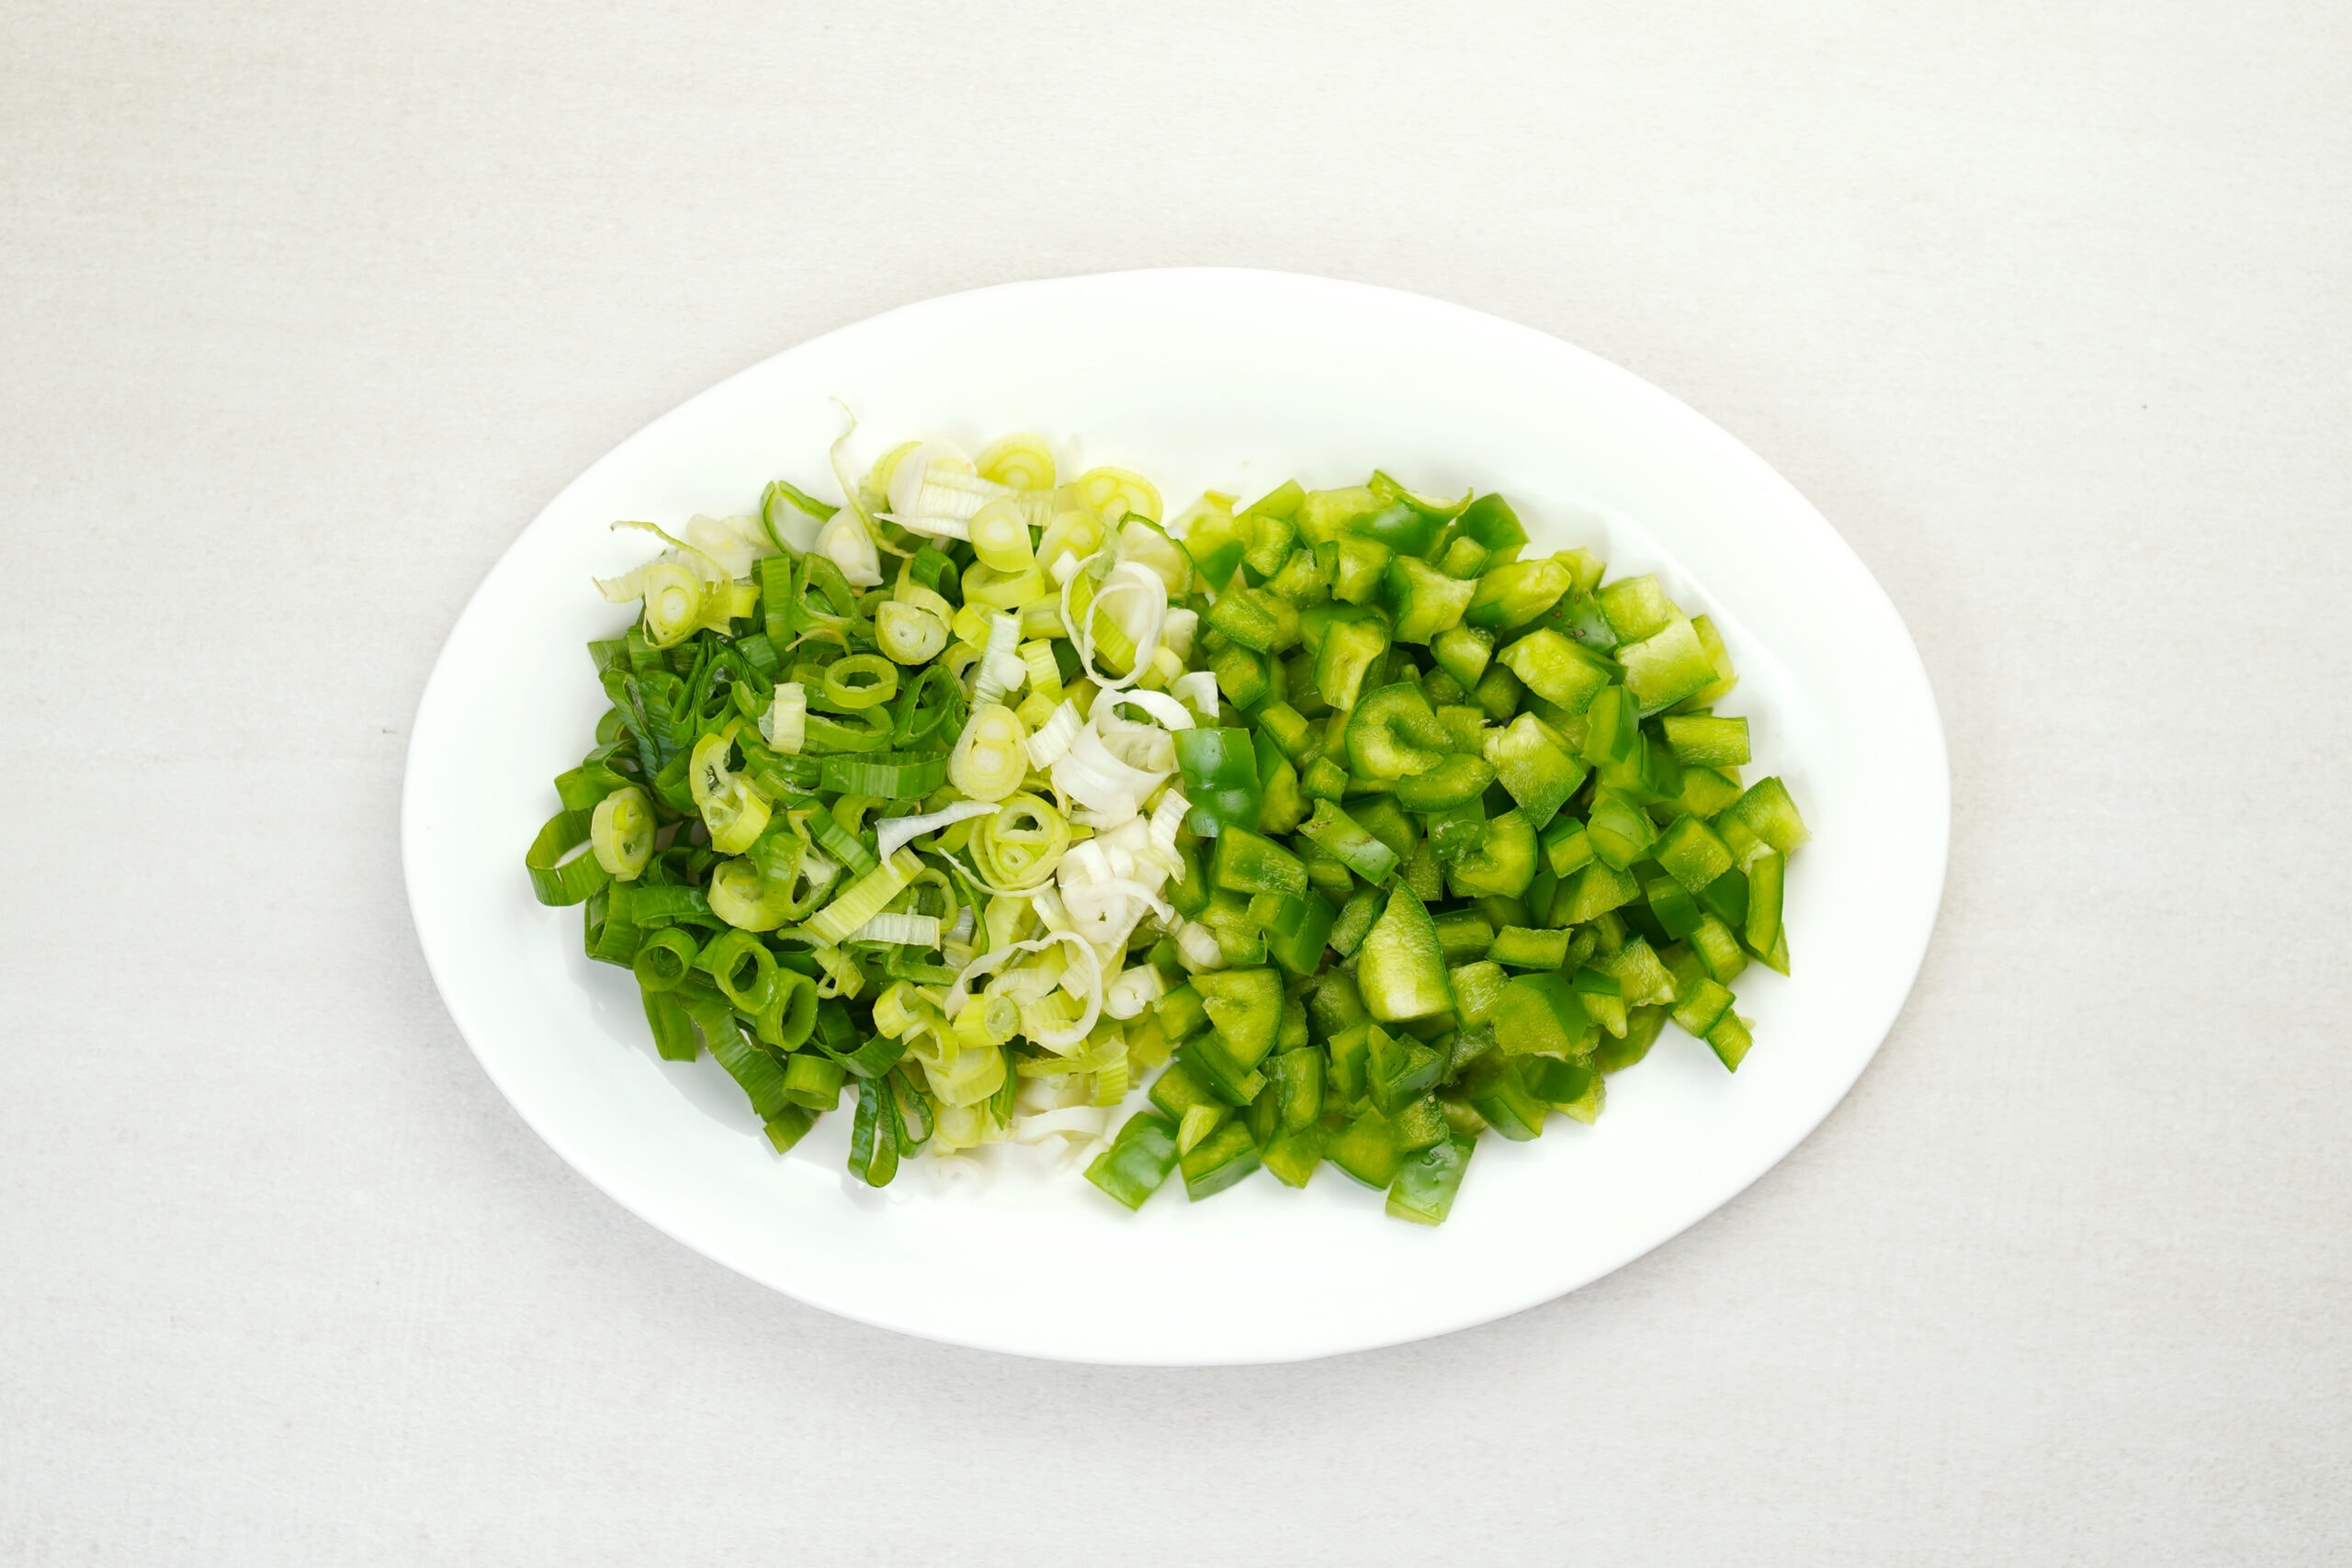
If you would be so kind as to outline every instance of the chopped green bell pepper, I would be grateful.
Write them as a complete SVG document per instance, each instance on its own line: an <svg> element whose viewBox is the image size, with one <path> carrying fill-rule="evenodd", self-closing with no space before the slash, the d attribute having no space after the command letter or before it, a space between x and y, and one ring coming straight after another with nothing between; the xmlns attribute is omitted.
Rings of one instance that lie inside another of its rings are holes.
<svg viewBox="0 0 2352 1568"><path fill-rule="evenodd" d="M1811 837L1784 784L1777 776L1768 776L1751 786L1715 819L1715 826L1736 856L1747 860L1756 844L1762 843L1784 855L1792 854Z"/></svg>
<svg viewBox="0 0 2352 1568"><path fill-rule="evenodd" d="M1216 838L1210 879L1216 887L1244 893L1273 893L1302 899L1310 888L1306 867L1295 854L1249 829L1228 823Z"/></svg>
<svg viewBox="0 0 2352 1568"><path fill-rule="evenodd" d="M1287 1187L1305 1188L1323 1158L1331 1135L1325 1127L1316 1124L1280 1133L1264 1147L1261 1157L1264 1168Z"/></svg>
<svg viewBox="0 0 2352 1568"><path fill-rule="evenodd" d="M1385 910L1363 941L1357 981L1370 1017L1385 1022L1422 1018L1451 1010L1453 1000L1442 953L1431 919L1422 900L1408 887L1397 886L1390 895Z"/></svg>
<svg viewBox="0 0 2352 1568"><path fill-rule="evenodd" d="M1489 1023L1510 978L1498 963L1483 960L1457 966L1449 971L1449 978L1456 1001L1456 1015L1464 1025L1473 1028Z"/></svg>
<svg viewBox="0 0 2352 1568"><path fill-rule="evenodd" d="M1260 1147L1247 1127L1238 1122L1229 1122L1180 1158L1188 1200L1198 1201L1229 1188L1258 1168L1261 1161Z"/></svg>
<svg viewBox="0 0 2352 1568"><path fill-rule="evenodd" d="M1385 882L1399 863L1397 855L1329 800L1317 800L1312 816L1297 830L1336 858L1354 873L1375 884Z"/></svg>
<svg viewBox="0 0 2352 1568"><path fill-rule="evenodd" d="M1487 956L1498 964L1524 970L1556 970L1566 963L1570 936L1564 930L1538 929L1513 926L1498 932L1487 951Z"/></svg>
<svg viewBox="0 0 2352 1568"><path fill-rule="evenodd" d="M1477 845L1455 861L1449 874L1452 886L1467 896L1494 895L1514 898L1526 890L1535 872L1537 839L1525 814L1515 807L1485 823Z"/></svg>
<svg viewBox="0 0 2352 1568"><path fill-rule="evenodd" d="M1381 584L1382 602L1391 615L1393 638L1397 642L1427 645L1437 635L1460 625L1478 586L1476 582L1455 579L1411 556L1399 556L1389 563Z"/></svg>
<svg viewBox="0 0 2352 1568"><path fill-rule="evenodd" d="M1681 614L1653 573L1618 581L1600 589L1597 596L1601 609L1621 644L1635 643L1651 637Z"/></svg>
<svg viewBox="0 0 2352 1568"><path fill-rule="evenodd" d="M1509 982L1497 1006L1493 1028L1499 1046L1506 1055L1583 1055L1589 1054L1592 1026L1578 994L1566 979L1555 974L1518 976Z"/></svg>
<svg viewBox="0 0 2352 1568"><path fill-rule="evenodd" d="M1548 1106L1528 1089L1520 1060L1505 1056L1490 1057L1475 1068L1464 1087L1464 1099L1497 1133L1512 1141L1530 1141L1541 1135Z"/></svg>
<svg viewBox="0 0 2352 1568"><path fill-rule="evenodd" d="M1589 840L1600 862L1621 872L1648 855L1658 836L1655 825L1642 807L1627 792L1605 787L1598 792L1587 822ZM1681 823L1695 820L1687 818L1677 819Z"/></svg>
<svg viewBox="0 0 2352 1568"><path fill-rule="evenodd" d="M1356 706L1365 677L1388 650L1390 639L1385 615L1376 609L1365 609L1327 621L1316 663L1316 683L1320 696L1335 710L1344 713Z"/></svg>
<svg viewBox="0 0 2352 1568"><path fill-rule="evenodd" d="M1283 1010L1283 990L1281 976L1272 968L1207 971L1195 976L1191 983L1200 991L1205 1014L1222 1040L1228 1059L1244 1070L1256 1066L1274 1046Z"/></svg>
<svg viewBox="0 0 2352 1568"><path fill-rule="evenodd" d="M1643 640L1620 645L1614 656L1623 668L1625 686L1638 700L1644 716L1663 710L1712 684L1716 680L1713 664L1690 623L1679 615L1662 628Z"/></svg>
<svg viewBox="0 0 2352 1568"><path fill-rule="evenodd" d="M1535 830L1542 834L1582 784L1589 770L1581 761L1569 755L1560 737L1532 714L1521 714L1504 729L1487 734L1484 742L1486 760Z"/></svg>
<svg viewBox="0 0 2352 1568"><path fill-rule="evenodd" d="M1448 756L1429 771L1398 779L1395 793L1395 803L1405 809L1424 813L1442 810L1478 800L1497 776L1497 768L1482 757L1456 754Z"/></svg>
<svg viewBox="0 0 2352 1568"><path fill-rule="evenodd" d="M1403 1155L1396 1145L1392 1124L1376 1108L1367 1108L1329 1143L1324 1157L1355 1180L1376 1190L1388 1188L1403 1161Z"/></svg>
<svg viewBox="0 0 2352 1568"><path fill-rule="evenodd" d="M1329 942L1333 951L1343 959L1352 956L1359 949L1385 908L1385 897L1377 888L1367 887L1351 894L1334 922Z"/></svg>
<svg viewBox="0 0 2352 1568"><path fill-rule="evenodd" d="M1693 895L1700 893L1734 866L1732 851L1705 822L1692 816L1678 817L1657 840L1654 853L1659 866Z"/></svg>
<svg viewBox="0 0 2352 1568"><path fill-rule="evenodd" d="M1346 728L1345 744L1351 772L1362 779L1394 780L1433 768L1442 760L1450 738L1418 685L1401 681L1363 695L1355 705Z"/></svg>
<svg viewBox="0 0 2352 1568"><path fill-rule="evenodd" d="M1618 665L1549 627L1538 627L1502 648L1497 658L1530 690L1570 716L1584 713L1597 696L1616 677Z"/></svg>
<svg viewBox="0 0 2352 1568"><path fill-rule="evenodd" d="M1430 644L1437 664L1462 687L1465 694L1475 691L1491 661L1495 644L1492 634L1473 626L1458 626L1437 634Z"/></svg>
<svg viewBox="0 0 2352 1568"><path fill-rule="evenodd" d="M1476 1145L1475 1136L1456 1133L1401 1163L1388 1190L1385 1209L1388 1215L1432 1226L1443 1223L1459 1190Z"/></svg>
<svg viewBox="0 0 2352 1568"><path fill-rule="evenodd" d="M1256 829L1264 806L1252 735L1247 729L1195 728L1174 731L1173 741L1183 792L1190 806L1184 823L1191 831L1204 837L1218 835L1223 828Z"/></svg>
<svg viewBox="0 0 2352 1568"><path fill-rule="evenodd" d="M1458 535L1475 541L1488 549L1490 561L1498 564L1510 561L1529 541L1523 526L1506 500L1498 494L1489 493L1475 500L1462 513L1454 525Z"/></svg>
<svg viewBox="0 0 2352 1568"><path fill-rule="evenodd" d="M1367 1032L1367 1089L1374 1107L1389 1117L1396 1117L1404 1107L1436 1086L1449 1063L1446 1054L1408 1036L1393 1036L1374 1023Z"/></svg>
<svg viewBox="0 0 2352 1568"><path fill-rule="evenodd" d="M1762 852L1751 860L1747 869L1747 906L1741 933L1747 947L1758 956L1769 960L1781 937L1786 863L1786 857L1777 851Z"/></svg>
<svg viewBox="0 0 2352 1568"><path fill-rule="evenodd" d="M1568 568L1555 559L1540 559L1491 567L1479 581L1475 594L1462 618L1464 625L1501 631L1516 627L1544 614L1573 586Z"/></svg>
<svg viewBox="0 0 2352 1568"><path fill-rule="evenodd" d="M1110 1147L1090 1163L1084 1176L1112 1198L1132 1210L1139 1208L1165 1181L1179 1161L1175 1126L1168 1119L1142 1111L1126 1120Z"/></svg>
<svg viewBox="0 0 2352 1568"><path fill-rule="evenodd" d="M1660 721L1664 738L1676 761L1689 767L1709 768L1743 765L1750 761L1748 721L1744 717L1718 717L1712 716L1668 716Z"/></svg>

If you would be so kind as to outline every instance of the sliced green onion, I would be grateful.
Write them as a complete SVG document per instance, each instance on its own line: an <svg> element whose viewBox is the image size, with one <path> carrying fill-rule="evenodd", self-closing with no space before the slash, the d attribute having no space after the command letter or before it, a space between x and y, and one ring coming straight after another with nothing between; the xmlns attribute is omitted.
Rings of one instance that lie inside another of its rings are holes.
<svg viewBox="0 0 2352 1568"><path fill-rule="evenodd" d="M836 946L876 914L910 884L922 869L910 852L902 849L865 876L806 923L807 931L826 945Z"/></svg>
<svg viewBox="0 0 2352 1568"><path fill-rule="evenodd" d="M866 795L887 800L919 798L931 794L947 781L947 759L935 754L914 756L889 753L871 754L854 753L823 758L819 787L833 794Z"/></svg>
<svg viewBox="0 0 2352 1568"><path fill-rule="evenodd" d="M927 663L944 649L949 637L946 621L930 610L898 601L888 601L877 608L876 619L876 644L888 658L903 666Z"/></svg>
<svg viewBox="0 0 2352 1568"><path fill-rule="evenodd" d="M671 926L655 932L639 947L631 964L642 989L650 994L673 989L684 980L700 952L694 935L681 927Z"/></svg>
<svg viewBox="0 0 2352 1568"><path fill-rule="evenodd" d="M651 804L643 791L634 785L614 791L595 806L591 818L591 845L597 863L616 879L626 882L639 876L650 857L656 831Z"/></svg>
<svg viewBox="0 0 2352 1568"><path fill-rule="evenodd" d="M950 781L966 795L976 800L1001 800L1018 789L1028 772L1027 728L1014 713L1001 705L991 704L975 709L955 748L947 769Z"/></svg>
<svg viewBox="0 0 2352 1568"><path fill-rule="evenodd" d="M980 563L996 571L1018 574L1034 567L1035 558L1029 525L1019 505L1010 499L990 500L969 521L970 542Z"/></svg>
<svg viewBox="0 0 2352 1568"><path fill-rule="evenodd" d="M1050 447L1040 435L1024 433L1005 436L982 450L973 463L979 477L1015 491L1050 491L1056 482L1056 465Z"/></svg>
<svg viewBox="0 0 2352 1568"><path fill-rule="evenodd" d="M1070 827L1062 813L1035 795L1024 793L1010 796L992 816L974 829L969 848L981 879L993 886L1016 890L1041 886L1059 863L1071 840Z"/></svg>
<svg viewBox="0 0 2352 1568"><path fill-rule="evenodd" d="M591 851L592 815L583 811L564 811L550 818L537 833L524 860L537 901L548 906L566 906L580 903L612 880L612 875Z"/></svg>
<svg viewBox="0 0 2352 1568"><path fill-rule="evenodd" d="M886 704L898 694L900 677L896 663L874 654L859 654L839 660L825 669L820 683L820 700L828 707L845 712L859 712Z"/></svg>
<svg viewBox="0 0 2352 1568"><path fill-rule="evenodd" d="M778 751L789 755L798 753L805 743L807 710L805 688L799 682L777 683L767 709L760 716L759 728L763 738Z"/></svg>

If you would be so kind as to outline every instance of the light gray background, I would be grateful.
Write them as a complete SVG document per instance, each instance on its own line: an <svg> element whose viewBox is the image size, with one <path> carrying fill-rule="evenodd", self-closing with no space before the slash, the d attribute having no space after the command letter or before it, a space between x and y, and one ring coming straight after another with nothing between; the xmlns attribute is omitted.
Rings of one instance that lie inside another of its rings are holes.
<svg viewBox="0 0 2352 1568"><path fill-rule="evenodd" d="M2352 1554L2345 701L2352 290L2352 28L2342 7L2233 3L1107 6L74 5L0 3L0 1555L11 1562L2319 1562ZM711 381L802 338L903 301L1003 279L1181 262L1261 265L1421 289L1558 333L1669 389L1751 444L1824 508L1908 617L1940 696L1955 767L1954 853L1943 920L1910 1007L1849 1101L1745 1198L1618 1276L1505 1323L1406 1348L1283 1369L1182 1372L1072 1369L944 1348L829 1318L704 1263L589 1190L528 1133L473 1065L420 964L399 881L396 807L407 723L437 646L481 575L547 498L619 438Z"/></svg>

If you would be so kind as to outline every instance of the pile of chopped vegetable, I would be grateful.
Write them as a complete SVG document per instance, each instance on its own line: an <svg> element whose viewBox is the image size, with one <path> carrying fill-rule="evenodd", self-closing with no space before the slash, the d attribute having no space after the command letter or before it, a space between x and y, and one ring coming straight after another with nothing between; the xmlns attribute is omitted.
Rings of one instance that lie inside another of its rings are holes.
<svg viewBox="0 0 2352 1568"><path fill-rule="evenodd" d="M1015 435L969 459L944 444L903 444L852 484L834 448L839 508L777 480L754 515L690 521L662 555L599 589L642 610L626 634L589 645L610 708L526 860L542 902L583 905L589 956L633 969L660 1055L688 1061L707 1048L742 1088L778 1152L854 1093L850 1170L879 1187L918 1149L944 1157L999 1141L1054 1145L1105 1194L1135 1208L1176 1172L1199 1201L1262 1168L1299 1188L1325 1163L1386 1194L1390 1214L1442 1223L1481 1134L1535 1139L1553 1112L1592 1122L1609 1076L1643 1059L1669 1020L1736 1070L1752 1044L1729 986L1753 960L1786 975L1785 866L1808 834L1779 778L1744 784L1748 721L1714 711L1737 679L1708 616L1685 615L1653 575L1603 582L1604 562L1581 547L1531 559L1520 518L1498 494L1433 500L1375 472L1364 486L1310 491L1289 482L1243 509L1213 492L1163 528L1159 494L1141 475L1099 467L1063 483L1042 439ZM1148 1077L1148 1102L1110 1134L1111 1116Z"/></svg>

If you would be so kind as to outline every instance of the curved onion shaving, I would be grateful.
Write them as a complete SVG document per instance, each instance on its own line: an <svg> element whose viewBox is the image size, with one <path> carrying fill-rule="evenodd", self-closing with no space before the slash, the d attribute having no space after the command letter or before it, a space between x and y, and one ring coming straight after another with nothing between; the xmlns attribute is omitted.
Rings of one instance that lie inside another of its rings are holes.
<svg viewBox="0 0 2352 1568"><path fill-rule="evenodd" d="M1190 803L1178 790L1170 789L1163 796L1149 823L1149 836L1154 846L1163 852L1174 852L1177 841L1176 835L1185 815L1190 810Z"/></svg>
<svg viewBox="0 0 2352 1568"><path fill-rule="evenodd" d="M1170 684L1170 691L1191 709L1213 721L1219 711L1219 694L1214 673L1209 671L1194 671L1180 677Z"/></svg>
<svg viewBox="0 0 2352 1568"><path fill-rule="evenodd" d="M952 752L948 771L951 784L975 800L1000 801L1017 791L1026 776L1028 731L1017 715L999 703L976 706Z"/></svg>
<svg viewBox="0 0 2352 1568"><path fill-rule="evenodd" d="M1065 700L1056 707L1027 744L1032 764L1040 769L1048 769L1066 753L1080 730L1081 723L1074 705Z"/></svg>
<svg viewBox="0 0 2352 1568"><path fill-rule="evenodd" d="M1147 910L1171 920L1175 911L1139 880L1107 878L1102 881L1062 886L1063 902L1081 935L1099 947L1122 946Z"/></svg>
<svg viewBox="0 0 2352 1568"><path fill-rule="evenodd" d="M1101 735L1091 726L1078 733L1067 753L1052 765L1051 774L1056 789L1067 797L1111 820L1124 820L1138 814L1143 800L1173 771L1172 742L1168 742L1171 755L1166 770L1152 770L1132 765L1111 751Z"/></svg>
<svg viewBox="0 0 2352 1568"><path fill-rule="evenodd" d="M763 738L777 751L786 754L798 754L805 741L806 688L798 682L786 682L776 684L770 703L758 720L758 728Z"/></svg>
<svg viewBox="0 0 2352 1568"><path fill-rule="evenodd" d="M1131 966L1116 976L1105 990L1104 1010L1111 1017L1124 1021L1136 1017L1166 992L1165 981L1155 965L1146 963Z"/></svg>
<svg viewBox="0 0 2352 1568"><path fill-rule="evenodd" d="M1059 1136L1098 1140L1106 1130L1108 1109L1087 1106L1071 1106L1019 1116L1012 1124L1012 1136L1015 1143L1034 1145Z"/></svg>
<svg viewBox="0 0 2352 1568"><path fill-rule="evenodd" d="M865 515L857 486L849 479L841 451L858 426L856 418L846 403L834 400L849 422L829 451L829 460L846 503L819 529L814 549L834 562L850 584L856 587L878 586L882 581L876 541L870 520Z"/></svg>
<svg viewBox="0 0 2352 1568"><path fill-rule="evenodd" d="M936 811L921 815L879 819L875 825L877 832L877 851L879 858L886 860L897 850L919 837L972 818L991 815L1000 808L994 802L967 800L954 803Z"/></svg>
<svg viewBox="0 0 2352 1568"><path fill-rule="evenodd" d="M1187 920L1181 923L1174 929L1173 935L1181 958L1189 969L1195 971L1218 969L1226 966L1222 950L1213 931L1200 923Z"/></svg>
<svg viewBox="0 0 2352 1568"><path fill-rule="evenodd" d="M1071 587L1076 581L1075 573L1062 582L1060 602L1063 621L1087 674L1107 691L1115 691L1134 683L1148 671L1159 646L1170 608L1165 583L1148 568L1130 561L1114 565L1080 617L1072 615ZM1093 626L1098 615L1112 612L1128 601L1140 606L1136 626L1119 623L1134 642L1134 662L1125 676L1112 678L1095 668Z"/></svg>
<svg viewBox="0 0 2352 1568"><path fill-rule="evenodd" d="M757 519L743 515L721 519L697 514L688 520L685 531L688 541L697 550L717 563L729 580L749 576L755 559L774 552Z"/></svg>
<svg viewBox="0 0 2352 1568"><path fill-rule="evenodd" d="M844 940L848 942L881 942L923 948L937 947L940 940L940 922L935 916L889 913L886 912L872 917L865 924Z"/></svg>
<svg viewBox="0 0 2352 1568"><path fill-rule="evenodd" d="M1023 953L1041 952L1057 943L1069 944L1085 968L1075 994L1083 996L1083 1009L1080 1019L1066 1028L1049 1029L1031 1036L1037 1043L1065 1055L1083 1043L1100 1018L1102 987L1101 964L1093 949L1075 931L1053 931L1043 936L991 951L966 965L947 992L942 1009L951 1020L968 1002L970 982L992 973ZM1066 976L1062 988L1072 989Z"/></svg>
<svg viewBox="0 0 2352 1568"><path fill-rule="evenodd" d="M1010 488L981 478L961 453L939 444L925 444L902 456L891 471L887 493L890 510L888 519L912 532L960 540L968 537L968 521L987 502L1012 494Z"/></svg>
<svg viewBox="0 0 2352 1568"><path fill-rule="evenodd" d="M989 616L988 639L979 660L972 697L974 706L999 702L1026 676L1027 666L1015 654L1020 637L1019 617L999 611ZM1002 667L1008 660L1015 669L1009 671Z"/></svg>

